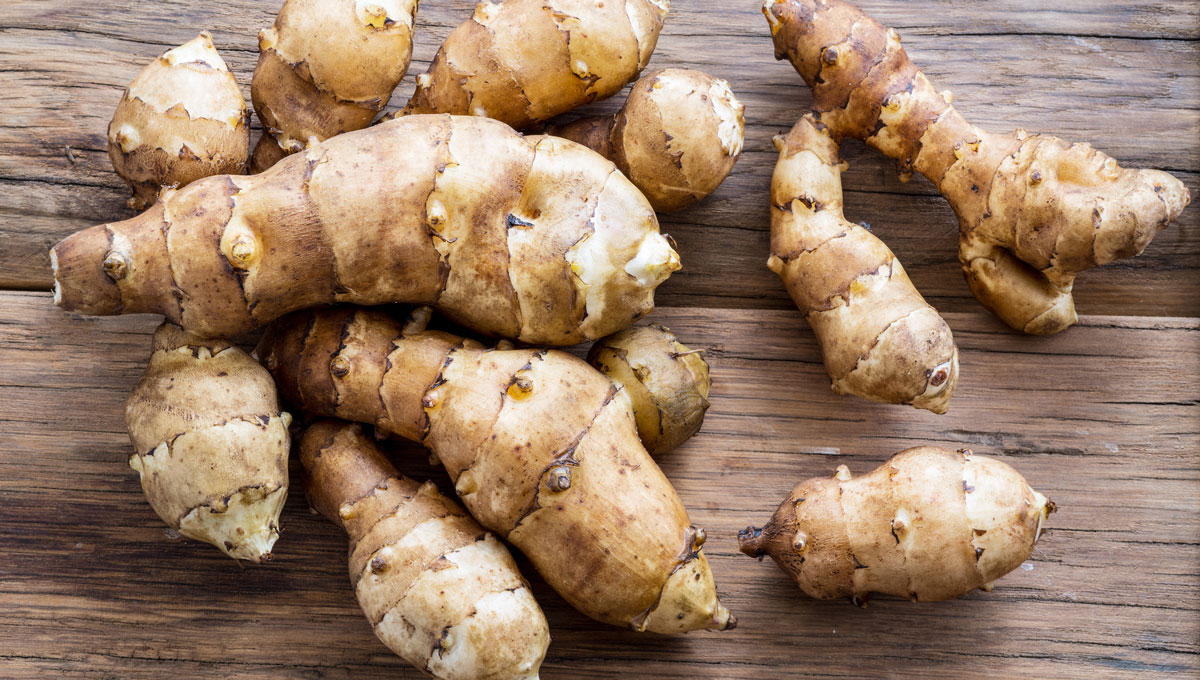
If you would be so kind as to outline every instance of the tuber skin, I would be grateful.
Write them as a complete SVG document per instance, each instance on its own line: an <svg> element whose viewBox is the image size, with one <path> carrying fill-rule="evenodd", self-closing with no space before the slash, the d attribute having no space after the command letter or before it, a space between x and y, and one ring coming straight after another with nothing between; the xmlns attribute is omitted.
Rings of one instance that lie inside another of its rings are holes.
<svg viewBox="0 0 1200 680"><path fill-rule="evenodd" d="M225 341L201 339L165 322L154 333L153 353L145 373L132 392L126 404L126 422L134 450L128 462L139 474L145 495L158 516L182 535L214 545L235 559L259 562L269 559L279 533L279 516L288 492L289 413L280 411L274 383L268 372L245 352Z"/></svg>
<svg viewBox="0 0 1200 680"><path fill-rule="evenodd" d="M378 433L398 435L427 446L450 474L460 499L478 522L520 548L551 587L583 614L613 625L663 633L732 628L736 621L718 600L703 546L705 533L692 525L674 489L638 440L632 408L624 391L578 358L556 350L490 350L473 341L425 329L430 309L422 307L405 326L380 311L337 308L298 312L276 322L259 345L259 354L289 401L314 414L374 424Z"/></svg>
<svg viewBox="0 0 1200 680"><path fill-rule="evenodd" d="M549 136L523 136L494 120L440 115L405 117L360 131L340 135L289 157L262 175L209 177L169 195L141 216L80 231L54 246L55 302L67 310L89 314L158 313L189 330L208 337L236 337L296 309L337 302L433 304L456 321L479 332L538 344L567 345L613 333L652 310L654 289L680 266L678 256L661 234L652 207L612 163L580 145Z"/></svg>
<svg viewBox="0 0 1200 680"><path fill-rule="evenodd" d="M1070 144L1056 137L1025 133L992 134L970 125L952 106L949 92L939 93L909 59L896 34L844 0L766 0L763 9L771 28L777 58L787 58L812 89L818 117L835 140L855 137L896 160L905 178L914 170L928 178L951 204L960 221L959 259L967 282L980 302L1013 328L1030 334L1053 334L1077 322L1072 293L1075 276L1088 269L1143 252L1155 234L1178 216L1191 199L1182 182L1161 171L1120 168L1115 160L1084 144Z"/></svg>
<svg viewBox="0 0 1200 680"><path fill-rule="evenodd" d="M508 550L494 535L481 528L459 505L439 492L433 482L420 483L400 475L357 424L323 419L311 425L300 439L300 457L306 476L306 492L315 509L350 534L349 575L359 603L382 643L409 663L438 680L535 680L550 640L546 620Z"/></svg>
<svg viewBox="0 0 1200 680"><path fill-rule="evenodd" d="M235 78L215 49L209 32L202 32L195 39L163 53L133 80L123 94L108 128L108 153L115 171L132 188L133 196L128 202L131 208L142 210L154 202L162 188L184 186L200 178L221 174L239 174L244 173L249 153L249 113Z"/></svg>
<svg viewBox="0 0 1200 680"><path fill-rule="evenodd" d="M260 57L253 76L251 92L253 105L266 130L254 148L251 172L260 174L286 155L302 150L312 139L318 142L343 133L365 128L384 107L409 68L417 0L285 0L272 27L259 32Z"/></svg>
<svg viewBox="0 0 1200 680"><path fill-rule="evenodd" d="M427 72L417 77L417 88L403 113L445 113L484 116L502 121L523 130L583 104L608 98L637 77L651 57L670 4L668 0L607 0L603 2L577 2L573 0L507 0L496 5L486 0L477 5L471 18L454 29L439 49Z"/></svg>
<svg viewBox="0 0 1200 680"><path fill-rule="evenodd" d="M634 84L623 107L613 115L583 118L564 126L548 128L547 132L585 145L611 160L644 194L658 213L679 210L709 196L728 176L741 153L744 137L744 106L734 95L727 82L697 70L668 68L645 75Z"/></svg>
<svg viewBox="0 0 1200 680"><path fill-rule="evenodd" d="M772 179L771 254L767 266L782 278L797 306L804 312L821 345L825 366L835 392L887 403L906 404L944 414L958 379L958 352L950 329L934 308L925 302L892 252L868 230L845 219L840 175L844 168L836 145L822 124L807 114L786 136L774 138L780 156Z"/></svg>
<svg viewBox="0 0 1200 680"><path fill-rule="evenodd" d="M750 527L739 533L740 551L755 558L769 555L809 596L820 599L850 598L857 604L863 604L871 591L910 599L915 602L953 599L976 589L991 590L993 582L1028 559L1041 532L1043 522L1057 506L1032 489L1015 469L995 459L934 447L916 447L897 454L869 474L853 479L845 466L840 466L833 478L813 478L798 484L764 528Z"/></svg>
<svg viewBox="0 0 1200 680"><path fill-rule="evenodd" d="M634 411L639 437L649 453L657 455L674 449L700 430L709 402L708 398L711 388L709 368L700 351L691 349L680 343L670 330L658 323L627 329L594 342L587 356L588 363L617 383L630 398Z"/></svg>

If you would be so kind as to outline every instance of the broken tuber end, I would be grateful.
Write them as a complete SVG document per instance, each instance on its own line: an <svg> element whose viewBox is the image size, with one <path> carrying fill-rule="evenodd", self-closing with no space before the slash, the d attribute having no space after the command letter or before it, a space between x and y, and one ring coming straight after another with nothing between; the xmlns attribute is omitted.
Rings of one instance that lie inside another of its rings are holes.
<svg viewBox="0 0 1200 680"><path fill-rule="evenodd" d="M761 558L767 553L762 546L762 528L753 526L749 526L738 533L738 538L739 550L750 557Z"/></svg>

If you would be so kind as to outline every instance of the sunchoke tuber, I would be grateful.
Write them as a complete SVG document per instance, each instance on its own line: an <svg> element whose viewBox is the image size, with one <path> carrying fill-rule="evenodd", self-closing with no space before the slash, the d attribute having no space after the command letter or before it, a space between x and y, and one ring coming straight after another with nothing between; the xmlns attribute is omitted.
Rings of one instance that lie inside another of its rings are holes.
<svg viewBox="0 0 1200 680"><path fill-rule="evenodd" d="M504 680L535 679L550 640L545 618L506 547L429 482L422 484L399 474L357 424L325 420L310 425L300 440L300 459L307 476L306 491L315 509L350 534L349 569L357 599L378 637L395 653L434 678L445 680Z"/></svg>
<svg viewBox="0 0 1200 680"><path fill-rule="evenodd" d="M260 57L252 80L252 102L265 130L255 148L250 171L260 173L286 155L302 150L310 140L321 141L342 133L365 128L387 104L393 91L408 71L418 0L285 0L272 27L259 32Z"/></svg>
<svg viewBox="0 0 1200 680"><path fill-rule="evenodd" d="M624 391L580 359L556 350L489 350L477 343L444 333L424 330L430 310L422 307L404 327L383 312L361 309L307 310L278 320L263 339L258 351L288 400L312 413L374 424L378 431L399 435L428 446L454 480L459 497L480 524L511 542L525 554L551 587L584 614L613 625L665 633L729 628L736 622L719 602L704 552L704 532L693 526L672 486L638 441L632 409Z"/></svg>
<svg viewBox="0 0 1200 680"><path fill-rule="evenodd" d="M669 7L669 0L609 0L605 2L578 2L574 0L506 0L498 5L486 0L477 5L472 18L457 27L440 47L427 72L417 77L417 87L404 113L445 113L484 116L500 120L521 130L581 105L612 96L639 74L649 61Z"/></svg>
<svg viewBox="0 0 1200 680"><path fill-rule="evenodd" d="M223 340L203 340L169 323L163 323L154 334L153 353L145 373L127 400L126 423L135 451L128 462L140 475L142 487L152 507L165 522L185 536L213 544L232 557L257 562L267 559L279 534L279 518L288 490L289 413L280 411L274 383L266 370L240 349Z"/></svg>
<svg viewBox="0 0 1200 680"><path fill-rule="evenodd" d="M340 301L370 304L397 302L433 304L455 320L479 332L541 344L567 345L619 331L652 309L654 288L680 266L677 255L660 233L653 209L612 163L580 145L552 137L522 136L495 120L449 116L408 116L367 129L337 136L290 157L261 175L209 177L172 194L138 217L86 229L60 242L51 252L56 278L55 301L65 309L89 314L158 313L200 335L232 338L296 309Z"/></svg>
<svg viewBox="0 0 1200 680"><path fill-rule="evenodd" d="M833 478L811 478L796 487L764 528L750 527L739 533L740 551L757 558L768 554L810 596L821 599L848 597L863 603L870 591L923 601L950 600L978 588L990 591L992 583L1027 560L1040 536L1044 520L1057 507L1029 486L1021 475L1009 466L995 459L933 447L917 447L901 452L867 475L852 479L847 467L841 465Z"/></svg>
<svg viewBox="0 0 1200 680"><path fill-rule="evenodd" d="M700 428L709 405L708 397L711 387L708 365L698 350L692 350L681 344L670 330L656 323L627 329L594 342L587 356L587 362L619 384L632 401L639 437L649 453L655 455L674 449L695 434Z"/></svg>
<svg viewBox="0 0 1200 680"><path fill-rule="evenodd" d="M210 34L202 31L195 39L165 52L141 72L126 89L108 128L108 153L114 169L131 187L134 195L129 201L129 206L140 211L154 202L163 187L180 187L201 178L219 174L239 174L244 173L249 152L249 113L235 77L214 48Z"/></svg>
<svg viewBox="0 0 1200 680"><path fill-rule="evenodd" d="M841 164L837 147L823 126L808 115L785 136L774 140L781 154L772 180L771 255L767 265L783 279L793 300L806 315L820 343L833 390L887 403L906 404L944 414L958 379L958 354L950 329L934 308L926 303L893 253L864 227L848 222L842 214Z"/></svg>
<svg viewBox="0 0 1200 680"><path fill-rule="evenodd" d="M728 176L741 153L744 137L744 106L734 95L727 82L697 70L669 68L645 75L633 85L625 104L615 115L582 118L562 127L551 127L546 132L584 144L610 159L646 196L656 210L662 212L682 209L710 195Z"/></svg>
<svg viewBox="0 0 1200 680"><path fill-rule="evenodd" d="M773 35L777 59L787 58L812 89L817 113L834 138L857 137L897 161L905 176L915 170L929 179L949 201L960 221L959 259L969 286L979 301L1016 330L1038 334L1057 333L1077 321L1072 294L1074 279L1081 271L1142 252L1153 237L1181 212L1191 199L1183 184L1169 174L1153 170L1120 169L1116 161L1085 144L1070 144L1053 136L1026 134L1024 130L995 135L972 126L952 107L949 92L939 94L904 52L898 35L844 0L766 0L763 9Z"/></svg>

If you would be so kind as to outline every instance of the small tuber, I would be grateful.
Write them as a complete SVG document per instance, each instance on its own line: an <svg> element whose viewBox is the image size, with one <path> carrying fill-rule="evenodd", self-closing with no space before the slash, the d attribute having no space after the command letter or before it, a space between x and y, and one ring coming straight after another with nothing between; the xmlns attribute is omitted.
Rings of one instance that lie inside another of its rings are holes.
<svg viewBox="0 0 1200 680"><path fill-rule="evenodd" d="M258 562L268 559L279 532L279 518L288 490L289 414L279 409L275 386L268 372L242 350L223 340L203 340L169 323L162 323L154 334L153 353L145 373L130 395L126 407L126 424L135 450L128 462L140 475L142 487L153 509L165 522L185 536L213 544L233 558Z"/></svg>
<svg viewBox="0 0 1200 680"><path fill-rule="evenodd" d="M928 178L951 204L960 221L959 260L967 282L978 300L1014 329L1033 334L1054 334L1077 321L1072 292L1075 277L1087 269L1141 253L1157 232L1179 215L1191 198L1181 181L1161 171L1120 168L1115 160L1084 144L1070 144L1056 137L1029 134L1022 130L997 135L972 126L951 104L950 92L938 92L904 52L899 36L844 0L766 0L763 8L773 36L776 58L787 58L812 89L817 116L837 142L846 136L860 139L898 162L904 177L916 171Z"/></svg>
<svg viewBox="0 0 1200 680"><path fill-rule="evenodd" d="M807 114L786 136L774 139L780 154L771 184L771 255L767 266L782 278L793 300L805 314L820 343L826 369L835 391L888 403L906 404L944 414L958 379L958 353L949 327L934 308L925 302L892 252L867 229L847 221L842 213L841 165L837 146L821 124Z"/></svg>
<svg viewBox="0 0 1200 680"><path fill-rule="evenodd" d="M594 342L587 356L588 363L620 385L632 401L639 437L649 453L656 455L676 448L699 430L709 405L708 397L711 387L708 364L698 350L692 350L681 344L670 330L657 324L627 329Z"/></svg>
<svg viewBox="0 0 1200 680"><path fill-rule="evenodd" d="M764 528L750 527L738 534L740 551L754 557L770 556L809 596L821 599L848 597L861 604L871 591L921 601L951 600L978 588L990 590L993 582L1029 558L1046 519L1057 507L1036 491L1010 466L991 458L932 447L917 447L901 452L867 475L853 479L845 466L840 466L833 478L813 478L798 484Z"/></svg>
<svg viewBox="0 0 1200 680"><path fill-rule="evenodd" d="M404 326L382 312L362 309L307 310L279 319L263 339L258 351L288 400L312 413L374 424L377 430L425 444L450 474L461 501L480 523L522 550L549 585L583 614L614 625L663 633L732 628L736 621L719 601L703 548L705 533L691 524L677 493L639 441L631 405L623 390L583 361L559 350L486 349L478 343L445 333L425 330L430 310L426 306Z"/></svg>
<svg viewBox="0 0 1200 680"><path fill-rule="evenodd" d="M287 155L301 150L312 140L321 141L342 133L365 128L387 104L392 93L407 71L410 61L417 0L285 0L272 27L259 32L260 57L253 76L251 91L253 105L265 129L253 152L251 171L259 174Z"/></svg>
<svg viewBox="0 0 1200 680"><path fill-rule="evenodd" d="M162 187L181 187L201 178L221 174L240 174L244 172L249 152L249 113L235 77L214 48L210 34L202 31L195 39L163 53L133 80L123 94L108 128L108 153L114 169L132 188L134 195L129 201L130 207L141 210L153 203Z"/></svg>
<svg viewBox="0 0 1200 680"><path fill-rule="evenodd" d="M350 534L349 575L359 603L382 643L414 666L439 680L535 680L550 640L545 618L506 547L429 482L422 484L400 475L357 424L325 420L310 425L300 440L300 459L306 475L306 492L314 508Z"/></svg>
<svg viewBox="0 0 1200 680"><path fill-rule="evenodd" d="M744 138L744 106L734 95L727 82L697 70L668 68L645 75L634 84L623 107L613 115L583 118L561 127L550 127L547 132L585 145L611 160L646 196L657 212L682 209L708 196L726 179L740 155Z"/></svg>

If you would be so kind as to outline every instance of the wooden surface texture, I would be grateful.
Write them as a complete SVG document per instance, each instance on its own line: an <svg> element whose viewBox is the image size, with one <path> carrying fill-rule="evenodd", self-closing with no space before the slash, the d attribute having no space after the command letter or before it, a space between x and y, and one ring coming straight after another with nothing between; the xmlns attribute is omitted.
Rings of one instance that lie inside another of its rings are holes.
<svg viewBox="0 0 1200 680"><path fill-rule="evenodd" d="M1106 678L1200 675L1200 209L1193 205L1139 257L1087 274L1077 284L1081 325L1051 339L1016 336L979 308L958 273L954 215L924 179L900 184L891 163L856 143L846 145L848 217L869 222L899 255L917 285L946 315L962 351L962 380L946 417L832 395L810 330L766 267L768 181L776 156L769 140L806 111L811 96L788 64L776 62L758 1L675 0L651 67L691 66L725 77L747 105L747 149L730 179L707 201L662 221L679 243L685 269L663 286L654 316L692 346L708 348L714 379L713 407L699 436L660 461L709 540L706 546L723 600L741 620L735 631L668 638L607 628L574 612L521 562L549 618L553 639L543 678L1026 677ZM345 537L307 509L297 480L273 564L243 568L208 546L171 536L146 503L127 457L122 404L144 367L155 318L92 319L61 313L50 303L46 249L77 228L127 216L125 187L112 172L105 150L105 128L123 88L153 56L207 28L248 92L258 29L271 23L279 0L184 2L0 0L0 553L0 678L419 678L372 636L345 577ZM862 7L901 32L914 59L970 120L988 128L1022 127L1091 143L1127 164L1172 170L1200 197L1200 4L1192 0L926 1L862 0ZM737 553L736 531L764 521L796 482L843 464L862 474L903 447L936 443L1001 457L1062 507L1030 560L987 592L942 604L873 599L867 608L808 599L773 565ZM426 0L418 16L414 64L391 104L401 106L445 34L471 12L464 0ZM415 447L398 446L395 457L410 474L444 480ZM587 110L614 110L621 96Z"/></svg>

